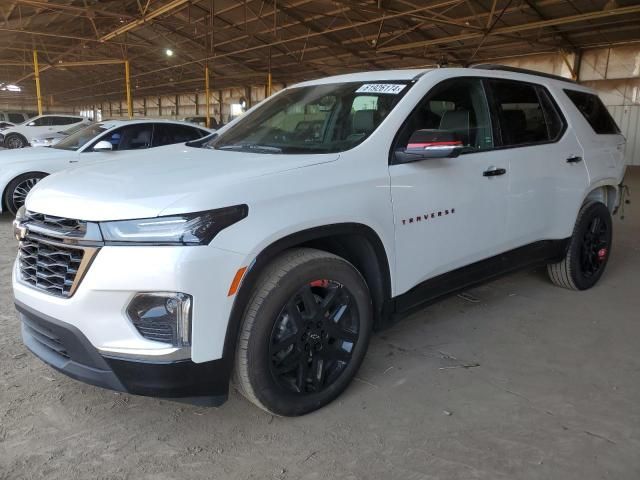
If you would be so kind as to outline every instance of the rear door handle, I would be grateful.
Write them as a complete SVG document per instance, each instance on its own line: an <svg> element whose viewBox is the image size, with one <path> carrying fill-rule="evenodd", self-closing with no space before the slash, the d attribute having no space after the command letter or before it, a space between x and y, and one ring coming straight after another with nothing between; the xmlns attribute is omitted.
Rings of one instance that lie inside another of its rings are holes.
<svg viewBox="0 0 640 480"><path fill-rule="evenodd" d="M504 175L506 173L506 169L502 168L496 168L494 169L489 169L483 172L483 176L488 177Z"/></svg>
<svg viewBox="0 0 640 480"><path fill-rule="evenodd" d="M582 161L582 157L581 156L577 156L573 155L575 156L571 156L566 159L567 163L578 163Z"/></svg>

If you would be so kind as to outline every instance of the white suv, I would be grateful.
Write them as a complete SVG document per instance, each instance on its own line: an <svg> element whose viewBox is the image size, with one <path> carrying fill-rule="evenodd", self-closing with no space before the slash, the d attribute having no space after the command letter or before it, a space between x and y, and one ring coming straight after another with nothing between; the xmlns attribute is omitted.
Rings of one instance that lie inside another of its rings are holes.
<svg viewBox="0 0 640 480"><path fill-rule="evenodd" d="M81 116L67 115L41 115L28 120L21 124L1 130L0 133L0 144L9 149L22 148L29 146L32 139L46 133L51 133L80 124L89 124L90 120Z"/></svg>
<svg viewBox="0 0 640 480"><path fill-rule="evenodd" d="M567 80L489 66L473 68L387 71L338 76L302 83L285 89L207 139L137 154L135 162L94 164L47 177L32 190L14 225L20 244L13 280L16 306L21 315L24 343L41 359L70 376L89 383L131 393L221 403L226 398L232 373L239 391L258 406L276 415L300 415L326 405L346 388L363 360L372 330L388 324L392 318L438 297L516 268L545 263L554 283L571 289L588 289L601 277L611 251L612 214L618 206L623 175L624 138L594 92Z"/></svg>

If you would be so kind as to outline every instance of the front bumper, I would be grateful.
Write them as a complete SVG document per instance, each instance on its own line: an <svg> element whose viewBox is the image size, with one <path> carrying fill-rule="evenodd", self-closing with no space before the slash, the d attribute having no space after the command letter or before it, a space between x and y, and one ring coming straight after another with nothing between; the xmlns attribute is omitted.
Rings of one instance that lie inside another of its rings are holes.
<svg viewBox="0 0 640 480"><path fill-rule="evenodd" d="M222 359L229 318L234 298L227 295L229 286L238 268L247 264L245 256L208 246L197 247L127 246L106 246L99 250L74 294L68 298L54 296L32 287L21 280L17 261L13 273L13 289L15 300L37 312L44 312L49 316L77 328L103 356L157 362L175 359L176 349L169 344L149 340L141 336L126 314L126 308L138 292L183 292L193 296L192 317L192 341L190 354L184 356L197 364Z"/></svg>
<svg viewBox="0 0 640 480"><path fill-rule="evenodd" d="M78 328L36 311L16 300L16 308L21 316L23 343L40 359L57 370L77 380L103 388L140 395L169 398L204 405L218 406L226 401L228 394L230 367L224 359L198 363L188 360L162 362L140 361L103 355L97 350Z"/></svg>

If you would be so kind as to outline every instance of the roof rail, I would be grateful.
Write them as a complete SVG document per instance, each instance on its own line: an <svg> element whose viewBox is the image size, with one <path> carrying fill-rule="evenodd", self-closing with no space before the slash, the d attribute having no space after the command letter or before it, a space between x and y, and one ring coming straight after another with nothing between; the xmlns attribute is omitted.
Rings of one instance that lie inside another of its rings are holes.
<svg viewBox="0 0 640 480"><path fill-rule="evenodd" d="M532 70L508 66L496 64L476 64L478 65L473 65L469 68L477 69L490 70L497 70L531 75L543 77L575 84L576 83L574 80L570 79L560 76Z"/></svg>

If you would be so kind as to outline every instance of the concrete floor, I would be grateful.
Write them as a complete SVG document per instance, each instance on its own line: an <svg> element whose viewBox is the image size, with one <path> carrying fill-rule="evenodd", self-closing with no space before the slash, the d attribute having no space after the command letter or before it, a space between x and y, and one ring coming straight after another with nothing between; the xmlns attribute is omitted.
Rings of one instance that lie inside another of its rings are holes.
<svg viewBox="0 0 640 480"><path fill-rule="evenodd" d="M114 393L75 382L53 371L29 354L20 342L19 325L11 303L10 268L15 252L8 216L0 221L0 479L290 479L521 479L640 479L640 294L636 283L640 269L640 206L627 206L627 220L615 219L615 243L608 269L599 286L587 292L572 292L552 286L542 270L514 274L471 291L477 304L459 297L450 297L410 317L391 329L375 335L358 378L340 399L321 411L298 419L272 418L233 393L228 403L218 409L205 409L153 399ZM640 191L640 170L631 175L632 190Z"/></svg>

